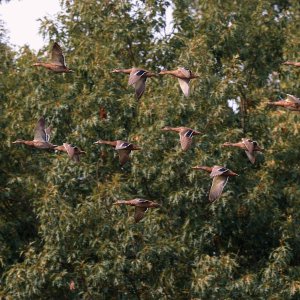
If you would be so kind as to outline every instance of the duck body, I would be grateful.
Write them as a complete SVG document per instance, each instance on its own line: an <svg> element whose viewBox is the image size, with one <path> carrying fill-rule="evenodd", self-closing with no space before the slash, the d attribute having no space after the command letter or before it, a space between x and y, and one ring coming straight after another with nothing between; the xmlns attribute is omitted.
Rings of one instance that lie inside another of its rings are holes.
<svg viewBox="0 0 300 300"><path fill-rule="evenodd" d="M33 66L40 66L52 71L56 73L70 73L75 71L69 69L68 67L60 65L58 65L50 63L38 62L39 63L34 63Z"/></svg>
<svg viewBox="0 0 300 300"><path fill-rule="evenodd" d="M139 198L134 198L136 199L126 200L120 200L115 202L114 205L125 205L134 206L135 208L135 213L134 215L135 223L138 223L144 216L146 211L150 208L157 208L161 205L153 201Z"/></svg>
<svg viewBox="0 0 300 300"><path fill-rule="evenodd" d="M255 156L255 152L262 152L263 150L258 144L257 142L247 138L242 138L242 140L241 142L233 143L227 142L222 145L223 146L236 147L245 150L245 152L251 163L254 164L256 159Z"/></svg>
<svg viewBox="0 0 300 300"><path fill-rule="evenodd" d="M54 148L58 146L49 142L45 142L37 140L28 141L26 140L18 139L15 141L11 143L16 144L23 144L29 147L39 149L56 149Z"/></svg>

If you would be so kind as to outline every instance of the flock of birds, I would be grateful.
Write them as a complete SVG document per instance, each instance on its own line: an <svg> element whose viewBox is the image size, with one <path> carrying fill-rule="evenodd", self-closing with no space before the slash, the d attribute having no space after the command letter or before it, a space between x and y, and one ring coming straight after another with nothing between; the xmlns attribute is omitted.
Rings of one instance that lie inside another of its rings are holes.
<svg viewBox="0 0 300 300"><path fill-rule="evenodd" d="M121 69L116 69L111 72L116 73L122 73L129 74L129 79L128 84L134 87L136 98L139 100L143 95L147 78L160 75L170 75L178 79L181 90L187 98L190 94L190 80L200 76L194 74L188 68L180 67L176 70L164 70L157 74L139 68ZM18 139L12 144L23 144L33 148L42 149L49 149L64 152L66 152L71 159L76 162L80 162L80 156L86 153L77 147L64 142L61 146L55 145L50 142L51 127L46 127L45 120L42 116L38 121L35 130L33 140L26 140ZM203 170L210 173L210 177L213 178L208 200L212 203L220 197L227 182L229 177L238 176L238 174L223 166L215 166L211 167L205 166L196 166L192 168L198 170ZM75 71L68 68L65 63L65 59L61 48L58 43L54 43L51 53L51 60L48 62L37 62L32 66L40 66L50 70L56 73L70 73ZM131 151L140 150L140 147L127 141L120 140L112 141L99 140L94 144L104 144L112 146L118 152L120 165L123 166L129 159ZM128 205L135 206L134 218L136 223L140 221L143 217L148 208L157 208L161 204L145 199L138 198L129 200L120 200L114 203L116 205ZM237 147L244 150L251 163L255 164L255 153L264 151L256 141L247 138L243 138L240 142L233 143L225 142L222 146ZM167 126L162 128L163 131L171 131L179 133L181 147L183 151L187 151L191 147L193 136L201 134L199 131L186 127L171 127ZM293 111L300 111L300 99L292 95L288 94L286 99L274 102L267 103L275 106L281 106ZM300 62L292 62L288 61L283 64L288 65L292 65L296 67L300 67Z"/></svg>

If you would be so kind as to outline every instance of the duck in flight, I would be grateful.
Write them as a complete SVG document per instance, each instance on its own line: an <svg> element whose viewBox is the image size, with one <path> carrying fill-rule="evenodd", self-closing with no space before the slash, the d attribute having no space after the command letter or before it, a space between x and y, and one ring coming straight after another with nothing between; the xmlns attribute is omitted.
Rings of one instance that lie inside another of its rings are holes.
<svg viewBox="0 0 300 300"><path fill-rule="evenodd" d="M254 164L256 159L255 154L255 152L262 152L263 150L258 144L257 142L250 139L245 138L241 138L243 139L239 142L235 143L226 142L221 146L237 147L242 149L246 151L245 152L248 158L252 164Z"/></svg>
<svg viewBox="0 0 300 300"><path fill-rule="evenodd" d="M18 139L12 143L15 144L23 144L30 147L40 149L53 149L58 146L51 143L50 142L51 127L46 128L45 123L45 118L41 117L38 121L34 131L34 139L30 141L26 140Z"/></svg>
<svg viewBox="0 0 300 300"><path fill-rule="evenodd" d="M173 70L164 70L160 71L159 75L170 75L174 77L178 78L179 84L182 91L185 96L188 97L190 94L190 80L196 78L200 77L199 76L195 74L190 70L186 68L182 67L177 68L179 69Z"/></svg>
<svg viewBox="0 0 300 300"><path fill-rule="evenodd" d="M192 168L198 170L203 170L210 173L210 177L213 178L212 184L209 195L209 201L212 203L218 199L219 199L227 182L229 177L235 176L239 176L236 173L225 167L221 166L215 166L211 167L205 166L196 166Z"/></svg>
<svg viewBox="0 0 300 300"><path fill-rule="evenodd" d="M66 152L70 158L72 160L76 162L76 163L80 162L80 157L81 155L86 154L86 152L81 150L77 147L67 143L63 143L63 145L55 147L54 149L58 151Z"/></svg>
<svg viewBox="0 0 300 300"><path fill-rule="evenodd" d="M171 131L179 133L181 147L183 151L187 151L190 148L192 143L192 139L194 135L198 135L202 134L200 132L190 128L186 127L174 127L166 126L161 129L161 130L166 131Z"/></svg>
<svg viewBox="0 0 300 300"><path fill-rule="evenodd" d="M32 65L35 66L40 66L50 70L56 73L67 73L74 72L74 71L68 68L65 63L65 59L61 48L58 43L55 42L52 47L51 54L51 58L49 62L38 62Z"/></svg>
<svg viewBox="0 0 300 300"><path fill-rule="evenodd" d="M146 212L149 208L156 208L160 207L160 204L157 203L152 201L139 198L134 198L136 199L126 200L120 200L114 203L114 205L126 205L135 206L135 210L134 217L135 223L137 223L142 219L143 219Z"/></svg>

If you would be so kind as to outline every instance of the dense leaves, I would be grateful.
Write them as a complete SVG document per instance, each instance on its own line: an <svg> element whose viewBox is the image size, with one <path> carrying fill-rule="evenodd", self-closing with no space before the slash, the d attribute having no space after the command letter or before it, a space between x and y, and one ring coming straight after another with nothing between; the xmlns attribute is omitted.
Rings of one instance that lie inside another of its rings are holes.
<svg viewBox="0 0 300 300"><path fill-rule="evenodd" d="M41 16L41 33L52 42L57 40L64 49L68 66L76 71L72 74L55 74L31 67L32 63L46 56L46 48L36 54L25 46L15 53L8 45L4 30L0 28L0 122L1 126L0 205L0 298L17 299L298 299L300 295L300 245L299 222L300 215L299 114L270 108L265 103L285 97L286 93L300 96L299 69L281 64L286 60L299 60L299 1L274 0L236 1L79 1L62 0L62 12L53 20ZM192 92L189 98L183 97L176 79L169 77L148 78L145 93L139 102L135 99L133 89L127 86L128 75L111 73L112 69L139 66L155 72L163 68L175 68L179 65L187 66L201 77L192 81ZM32 139L35 123L42 114L53 128L52 142L59 145L65 142L72 143L87 151L80 164L75 164L64 154L29 149L11 142L18 138ZM241 176L229 180L221 199L209 206L208 193L211 182L208 174L191 170L192 165L225 165ZM134 224L132 207L113 207L114 200L136 198L137 196L162 203L161 209L150 210L139 224ZM113 140L120 139L129 140L141 146L143 150L134 152L129 163L120 169L115 151L106 145L93 145L97 139ZM251 165L243 151L221 147L221 143L238 141L243 137L255 138L267 151L259 155L255 165ZM194 147L187 152L180 151L178 134L160 131L164 125L192 127L203 134L194 138ZM166 30L166 10L173 10L172 30Z"/></svg>

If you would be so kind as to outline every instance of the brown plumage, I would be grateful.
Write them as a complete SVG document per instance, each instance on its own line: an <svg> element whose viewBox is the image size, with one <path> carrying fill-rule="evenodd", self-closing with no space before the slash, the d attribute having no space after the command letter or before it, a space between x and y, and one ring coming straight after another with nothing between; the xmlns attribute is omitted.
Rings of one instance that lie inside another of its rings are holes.
<svg viewBox="0 0 300 300"><path fill-rule="evenodd" d="M128 69L116 69L111 72L116 73L122 73L129 74L129 77L128 84L134 87L135 89L135 94L138 100L141 98L145 90L145 84L148 77L153 77L158 75L149 71L139 68L132 68Z"/></svg>
<svg viewBox="0 0 300 300"><path fill-rule="evenodd" d="M152 201L139 198L134 198L136 199L126 200L120 200L114 203L114 205L126 205L135 206L135 213L134 215L135 223L137 223L143 218L145 213L148 209L149 208L156 208L160 207L160 204L157 203Z"/></svg>
<svg viewBox="0 0 300 300"><path fill-rule="evenodd" d="M212 203L218 199L221 195L224 188L227 183L229 177L234 176L239 176L236 173L222 166L215 166L211 167L205 166L196 166L192 168L198 170L203 170L207 172L210 172L210 177L214 178L213 179L213 180L209 195L209 201Z"/></svg>
<svg viewBox="0 0 300 300"><path fill-rule="evenodd" d="M287 65L291 65L296 67L300 67L300 62L287 61L282 64Z"/></svg>
<svg viewBox="0 0 300 300"><path fill-rule="evenodd" d="M50 70L56 73L67 73L74 72L74 71L68 68L65 63L65 59L61 48L56 41L53 45L51 52L51 58L49 62L38 62L32 65L35 66L41 66Z"/></svg>
<svg viewBox="0 0 300 300"><path fill-rule="evenodd" d="M171 75L177 78L178 78L179 83L182 91L187 98L190 94L190 80L196 78L200 77L199 76L192 73L189 69L182 67L180 67L176 70L163 70L158 74L161 75Z"/></svg>
<svg viewBox="0 0 300 300"><path fill-rule="evenodd" d="M67 143L63 143L63 145L55 147L54 149L58 151L66 152L70 158L72 160L76 162L76 163L80 162L80 156L84 154L86 154L86 152L81 150L76 146L72 146L72 145Z"/></svg>
<svg viewBox="0 0 300 300"><path fill-rule="evenodd" d="M284 107L285 108L292 111L300 111L300 99L292 95L288 94L287 95L286 99L278 101L272 102L268 102L269 105Z"/></svg>
<svg viewBox="0 0 300 300"><path fill-rule="evenodd" d="M117 149L119 156L119 162L122 167L129 159L129 156L132 150L140 150L142 149L138 146L134 144L130 143L126 141L121 140L111 141L100 140L94 143L95 144L104 144L109 145L115 148L116 151Z"/></svg>
<svg viewBox="0 0 300 300"><path fill-rule="evenodd" d="M38 120L34 133L34 140L30 141L19 139L18 139L12 143L15 144L23 144L33 148L42 149L53 149L58 146L51 143L50 144L50 139L51 127L45 128L45 121L44 117L42 117Z"/></svg>
<svg viewBox="0 0 300 300"><path fill-rule="evenodd" d="M104 107L100 107L99 110L99 114L100 120L106 120L107 118L107 113Z"/></svg>
<svg viewBox="0 0 300 300"><path fill-rule="evenodd" d="M198 135L201 134L200 132L190 128L186 127L172 127L166 126L161 129L161 130L166 131L173 131L179 133L180 139L181 147L183 151L187 151L191 146L192 142L192 138L194 135Z"/></svg>
<svg viewBox="0 0 300 300"><path fill-rule="evenodd" d="M251 163L254 164L256 159L255 156L255 152L262 152L263 150L264 149L260 148L257 142L250 139L244 138L243 137L241 142L233 143L227 142L222 145L222 146L237 147L242 149L246 151L245 152Z"/></svg>

